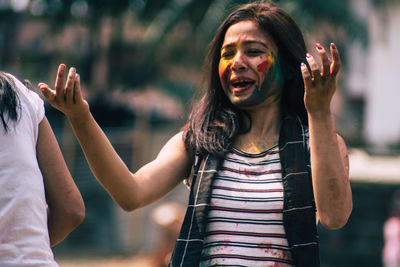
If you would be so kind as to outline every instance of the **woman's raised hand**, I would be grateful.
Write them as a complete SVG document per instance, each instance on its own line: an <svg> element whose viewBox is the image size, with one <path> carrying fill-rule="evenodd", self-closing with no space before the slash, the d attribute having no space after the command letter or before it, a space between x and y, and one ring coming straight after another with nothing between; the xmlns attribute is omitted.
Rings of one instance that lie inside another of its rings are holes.
<svg viewBox="0 0 400 267"><path fill-rule="evenodd" d="M301 70L305 86L305 91L304 100L306 108L309 114L326 113L330 113L330 104L336 89L336 77L339 71L341 65L340 60L339 53L336 47L333 43L330 45L330 49L332 60L329 58L327 53L323 46L317 43L316 45L316 49L320 57L321 63L321 68L313 57L309 54L306 55L306 59L310 67L311 73L303 62L301 65Z"/></svg>
<svg viewBox="0 0 400 267"><path fill-rule="evenodd" d="M86 100L83 99L80 86L80 76L76 73L76 69L72 67L69 71L66 82L64 84L66 73L66 67L64 64L60 64L58 69L57 74L55 85L55 90L52 90L47 84L43 83L39 83L38 86L41 91L46 98L53 107L59 110L65 114L69 119L78 119L84 115L89 112L89 106Z"/></svg>

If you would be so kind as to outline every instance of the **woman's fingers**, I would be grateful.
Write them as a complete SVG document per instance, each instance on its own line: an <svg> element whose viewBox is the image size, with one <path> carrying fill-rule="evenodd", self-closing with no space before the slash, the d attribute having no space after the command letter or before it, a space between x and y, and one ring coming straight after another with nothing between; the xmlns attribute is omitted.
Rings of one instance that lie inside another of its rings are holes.
<svg viewBox="0 0 400 267"><path fill-rule="evenodd" d="M51 104L55 99L56 95L54 91L50 89L50 88L47 84L43 83L39 83L38 86L42 93Z"/></svg>
<svg viewBox="0 0 400 267"><path fill-rule="evenodd" d="M321 79L321 74L320 68L318 64L315 60L313 56L311 54L307 53L306 55L306 59L310 67L312 76L312 81L315 82L319 82Z"/></svg>
<svg viewBox="0 0 400 267"><path fill-rule="evenodd" d="M70 104L74 103L75 105L77 99L81 98L80 80L79 76L76 72L76 70L73 66L69 70L66 82L65 82L66 71L66 67L64 64L60 64L58 68L57 75L55 83L55 90L52 90L47 84L43 83L39 83L38 86L42 92L44 96L48 99L49 102L60 107L64 106L64 104Z"/></svg>
<svg viewBox="0 0 400 267"><path fill-rule="evenodd" d="M305 93L304 100L308 112L324 111L329 110L332 97L336 89L336 75L339 71L340 67L340 61L339 54L335 46L332 43L330 47L331 56L331 60L327 52L321 45L317 43L316 46L317 51L320 58L320 63L319 65L311 55L307 53L306 58L309 65L310 71L306 67L305 63L302 63L301 69L305 86Z"/></svg>
<svg viewBox="0 0 400 267"><path fill-rule="evenodd" d="M339 71L341 66L341 62L340 58L339 53L334 43L331 43L330 48L331 53L332 57L332 63L330 67L330 74L334 76L336 76L337 75Z"/></svg>
<svg viewBox="0 0 400 267"><path fill-rule="evenodd" d="M302 62L301 65L301 70L303 78L304 84L305 84L305 88L311 88L312 84L312 78L310 73L305 63Z"/></svg>
<svg viewBox="0 0 400 267"><path fill-rule="evenodd" d="M67 103L74 103L74 88L76 76L76 69L72 67L73 68L70 68L66 84L64 94L64 98Z"/></svg>
<svg viewBox="0 0 400 267"><path fill-rule="evenodd" d="M317 42L316 47L317 51L320 57L321 63L321 72L320 74L322 77L324 79L328 77L330 73L330 68L331 62L323 46L318 43Z"/></svg>
<svg viewBox="0 0 400 267"><path fill-rule="evenodd" d="M56 95L59 96L63 96L64 94L64 83L65 77L66 67L64 64L60 64L58 68L57 75L56 79L55 86Z"/></svg>
<svg viewBox="0 0 400 267"><path fill-rule="evenodd" d="M321 68L316 61L313 56L308 53L306 55L306 59L310 67L311 71L311 80L318 83L319 81L327 79L330 76L336 76L340 69L341 63L339 53L335 45L331 42L330 49L332 60L329 58L328 54L321 44L317 43L316 46L317 51L320 57L321 63Z"/></svg>
<svg viewBox="0 0 400 267"><path fill-rule="evenodd" d="M74 83L74 98L73 103L76 103L77 100L81 100L82 99L82 95L80 85L80 75L78 74L76 74L76 77Z"/></svg>

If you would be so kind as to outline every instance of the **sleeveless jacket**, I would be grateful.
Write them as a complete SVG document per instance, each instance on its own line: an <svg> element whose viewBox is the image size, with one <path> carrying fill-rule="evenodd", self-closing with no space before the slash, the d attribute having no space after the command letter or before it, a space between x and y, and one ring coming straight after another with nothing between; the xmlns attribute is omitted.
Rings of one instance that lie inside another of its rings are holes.
<svg viewBox="0 0 400 267"><path fill-rule="evenodd" d="M299 118L287 116L283 120L279 140L279 150L282 169L284 192L283 222L290 250L296 267L320 267L319 258L318 238L316 226L315 204L313 194L308 144L308 131L301 123ZM183 224L171 259L170 266L186 266L193 267L199 265L202 249L204 234L206 229L208 210L211 194L211 186L215 176L224 159L210 154L197 154L195 158L190 179L190 189L189 202Z"/></svg>

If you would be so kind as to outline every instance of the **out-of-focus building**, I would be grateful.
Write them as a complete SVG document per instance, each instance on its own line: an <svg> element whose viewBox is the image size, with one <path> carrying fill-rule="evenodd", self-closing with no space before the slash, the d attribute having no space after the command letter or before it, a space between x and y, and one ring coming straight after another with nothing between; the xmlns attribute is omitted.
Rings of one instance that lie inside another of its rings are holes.
<svg viewBox="0 0 400 267"><path fill-rule="evenodd" d="M364 103L362 123L362 132L368 145L375 151L381 153L388 152L389 148L400 143L400 106L399 102L400 96L399 69L400 55L399 51L400 43L400 1L391 1L353 0L352 5L355 13L363 19L367 26L369 36L367 45L366 46L357 41L352 42L348 44L347 60L348 64L347 79L347 87L350 99Z"/></svg>

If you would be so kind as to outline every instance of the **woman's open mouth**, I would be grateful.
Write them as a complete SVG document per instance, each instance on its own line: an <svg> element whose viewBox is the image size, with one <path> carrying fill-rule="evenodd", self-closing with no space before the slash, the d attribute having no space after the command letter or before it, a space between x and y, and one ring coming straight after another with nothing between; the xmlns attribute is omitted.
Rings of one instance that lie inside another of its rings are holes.
<svg viewBox="0 0 400 267"><path fill-rule="evenodd" d="M255 84L255 81L253 80L247 79L243 79L241 80L234 80L231 82L232 90L233 94L239 94L245 91L251 87L251 86Z"/></svg>

